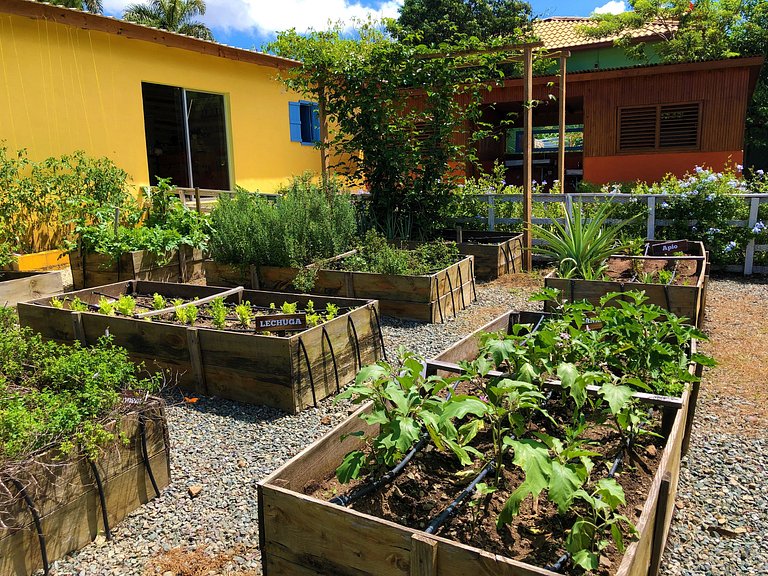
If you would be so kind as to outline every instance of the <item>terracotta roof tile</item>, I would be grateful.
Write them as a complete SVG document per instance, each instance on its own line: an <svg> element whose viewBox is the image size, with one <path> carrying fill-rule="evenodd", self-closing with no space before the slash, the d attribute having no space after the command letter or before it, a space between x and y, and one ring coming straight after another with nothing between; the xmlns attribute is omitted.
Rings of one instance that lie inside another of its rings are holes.
<svg viewBox="0 0 768 576"><path fill-rule="evenodd" d="M545 48L551 49L588 47L592 45L601 44L615 40L618 36L613 36L598 38L592 38L585 36L578 31L579 26L594 25L589 18L577 17L555 17L533 21L533 33L545 44ZM632 38L647 39L659 38L660 34L668 34L676 29L676 25L672 24L669 28L665 23L651 23L643 28L632 32Z"/></svg>

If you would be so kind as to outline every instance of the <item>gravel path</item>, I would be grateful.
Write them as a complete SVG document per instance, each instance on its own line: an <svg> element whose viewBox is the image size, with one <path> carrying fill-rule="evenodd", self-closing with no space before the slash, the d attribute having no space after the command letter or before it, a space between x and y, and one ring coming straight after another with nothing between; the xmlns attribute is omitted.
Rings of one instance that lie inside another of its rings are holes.
<svg viewBox="0 0 768 576"><path fill-rule="evenodd" d="M114 541L98 540L54 565L53 576L176 574L167 565L151 564L154 557L177 546L200 549L229 561L211 574L261 575L258 545L256 482L341 421L350 413L349 405L327 401L294 417L273 409L202 397L196 404L185 404L178 395L168 408L173 482L161 495L114 528ZM768 415L766 391L768 344L765 321L768 316L768 284L735 280L713 280L710 285L707 328L713 340L704 349L718 357L724 365L705 374L690 452L683 462L676 512L661 572L662 576L768 575L768 435L762 425ZM441 326L384 319L383 332L390 355L401 344L430 357L507 309L536 309L525 300L541 279L522 276L478 286L478 303ZM193 499L187 490L194 485L202 488L200 495Z"/></svg>
<svg viewBox="0 0 768 576"><path fill-rule="evenodd" d="M114 540L106 543L103 538L53 564L51 576L91 576L159 574L175 575L169 565L149 564L158 555L180 546L191 549L204 547L207 554L230 559L222 569L215 570L213 574L261 575L259 550L256 483L347 417L351 410L348 404L325 400L317 407L292 416L275 409L218 399L201 398L194 404L185 403L180 394L169 398L168 417L172 464L172 484L157 498L133 513L113 529ZM527 296L539 281L521 275L518 279L507 279L503 282L477 286L478 302L444 324L424 324L384 318L382 324L388 354L394 356L398 346L404 345L428 358L508 309L532 309L537 306L527 304ZM200 494L194 498L190 497L189 487L202 487Z"/></svg>
<svg viewBox="0 0 768 576"><path fill-rule="evenodd" d="M689 454L683 461L677 499L677 507L662 565L662 576L715 576L768 575L768 435L765 424L768 413L768 324L768 284L764 279L746 283L743 279L717 279L710 282L705 329L712 339L702 349L718 359L720 366L704 374Z"/></svg>

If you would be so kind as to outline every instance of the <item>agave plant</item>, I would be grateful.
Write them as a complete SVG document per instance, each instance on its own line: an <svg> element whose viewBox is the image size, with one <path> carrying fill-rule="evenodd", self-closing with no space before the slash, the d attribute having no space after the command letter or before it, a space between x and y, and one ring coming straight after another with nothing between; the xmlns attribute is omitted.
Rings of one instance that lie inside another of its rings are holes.
<svg viewBox="0 0 768 576"><path fill-rule="evenodd" d="M589 280L600 279L605 271L607 258L622 247L618 235L619 231L633 221L639 215L606 227L607 220L615 207L612 203L606 202L599 205L590 219L585 217L580 203L573 206L573 215L566 213L564 226L553 218L553 230L534 224L534 231L536 236L546 241L546 244L535 248L538 253L552 257L558 262L558 272L561 278L579 278Z"/></svg>

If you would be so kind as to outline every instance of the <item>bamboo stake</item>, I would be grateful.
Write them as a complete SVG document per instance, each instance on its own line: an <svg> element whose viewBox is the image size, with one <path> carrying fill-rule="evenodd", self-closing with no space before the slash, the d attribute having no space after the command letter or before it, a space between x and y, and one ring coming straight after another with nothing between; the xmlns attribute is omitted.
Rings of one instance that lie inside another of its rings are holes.
<svg viewBox="0 0 768 576"><path fill-rule="evenodd" d="M526 48L524 64L524 103L523 110L524 130L523 153L523 210L524 242L523 265L525 271L532 271L532 154L533 150L532 131L533 118L532 85L532 72L533 56L531 48Z"/></svg>
<svg viewBox="0 0 768 576"><path fill-rule="evenodd" d="M187 303L158 310L154 310L134 315L135 318L144 318L173 312L178 309L184 308L191 305L197 305L204 304L220 297L225 298L232 295L240 294L244 291L244 287L238 285L238 287L213 295L197 300L192 301Z"/></svg>
<svg viewBox="0 0 768 576"><path fill-rule="evenodd" d="M566 69L567 55L564 53L560 55L560 79L559 83L560 91L559 114L558 154L558 177L561 193L565 194L565 141L566 119Z"/></svg>

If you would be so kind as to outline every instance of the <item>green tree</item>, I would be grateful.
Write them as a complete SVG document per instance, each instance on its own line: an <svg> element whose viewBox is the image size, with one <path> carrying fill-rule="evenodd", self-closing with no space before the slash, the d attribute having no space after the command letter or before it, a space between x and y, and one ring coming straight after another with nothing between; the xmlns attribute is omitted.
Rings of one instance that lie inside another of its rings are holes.
<svg viewBox="0 0 768 576"><path fill-rule="evenodd" d="M597 24L593 27L582 27L581 31L586 35L594 37L618 36L616 44L625 48L629 55L645 61L648 44L638 44L633 41L632 33L647 26L649 22L656 22L660 42L653 43L654 49L665 62L700 61L734 57L739 56L768 55L768 3L763 0L699 0L694 3L689 0L628 0L631 10L620 14L605 14L592 17ZM768 69L764 65L748 111L746 126L746 148L759 151L768 163Z"/></svg>
<svg viewBox="0 0 768 576"><path fill-rule="evenodd" d="M338 167L355 182L365 181L371 193L370 214L373 225L390 237L426 236L439 223L458 175L451 167L472 158L472 139L484 135L482 130L469 134L470 124L479 122L479 104L481 92L489 87L489 78L500 78L495 63L506 58L504 53L462 56L437 56L422 45L407 44L395 41L375 25L368 23L360 28L353 39L339 26L329 31L314 31L302 36L294 30L281 33L267 49L279 55L300 60L303 66L282 71L282 78L288 87L317 102L329 120L329 144L349 160Z"/></svg>
<svg viewBox="0 0 768 576"><path fill-rule="evenodd" d="M90 12L99 14L103 13L103 5L102 0L46 0L52 4L69 8L84 10ZM45 0L38 0L41 1L47 1Z"/></svg>
<svg viewBox="0 0 768 576"><path fill-rule="evenodd" d="M444 43L454 44L458 39L474 37L484 41L502 37L512 41L518 41L530 30L531 8L530 4L522 0L405 0L400 11L400 15L396 22L390 23L390 30L398 39L418 42L434 47Z"/></svg>
<svg viewBox="0 0 768 576"><path fill-rule="evenodd" d="M151 0L146 4L132 4L127 7L123 15L123 19L139 24L167 30L206 40L214 40L213 35L210 29L202 23L193 19L206 13L206 6L204 0Z"/></svg>

